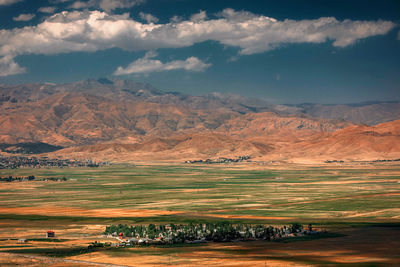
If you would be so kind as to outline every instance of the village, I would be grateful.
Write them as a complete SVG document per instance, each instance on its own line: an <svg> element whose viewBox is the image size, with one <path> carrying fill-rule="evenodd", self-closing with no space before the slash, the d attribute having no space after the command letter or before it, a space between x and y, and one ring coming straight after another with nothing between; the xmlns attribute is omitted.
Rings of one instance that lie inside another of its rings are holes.
<svg viewBox="0 0 400 267"><path fill-rule="evenodd" d="M32 157L16 156L12 156L6 157L0 156L0 169L7 169L28 168L32 168L55 167L61 168L66 167L97 167L106 165L110 164L107 162L95 162L89 159L85 161L74 160L66 159L53 159L46 157Z"/></svg>
<svg viewBox="0 0 400 267"><path fill-rule="evenodd" d="M295 223L290 226L277 227L261 225L250 225L242 224L234 225L229 222L225 222L195 224L191 223L187 225L181 225L169 224L156 226L155 224L130 226L120 224L106 227L104 234L106 238L114 238L119 242L115 243L108 242L102 243L97 241L91 244L88 248L99 247L105 247L109 246L116 247L151 245L185 244L191 244L211 242L236 242L262 240L269 241L302 236L326 233L326 231L319 231L313 230L311 223L306 230L302 225Z"/></svg>
<svg viewBox="0 0 400 267"><path fill-rule="evenodd" d="M209 159L209 158L205 160L186 160L185 163L193 164L198 163L210 164L225 163L236 163L240 162L249 161L251 158L251 156L239 156L236 158L228 158L222 157L215 159Z"/></svg>

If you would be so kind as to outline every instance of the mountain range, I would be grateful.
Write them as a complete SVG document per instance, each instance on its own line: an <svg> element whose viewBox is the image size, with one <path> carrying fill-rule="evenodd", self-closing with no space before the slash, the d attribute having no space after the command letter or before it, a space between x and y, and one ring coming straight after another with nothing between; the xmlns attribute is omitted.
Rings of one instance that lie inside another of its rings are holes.
<svg viewBox="0 0 400 267"><path fill-rule="evenodd" d="M196 96L175 92L164 92L149 85L128 80L113 80L105 79L89 80L65 84L45 84L0 85L0 143L7 145L21 143L42 143L65 148L50 153L49 156L77 157L105 159L116 161L161 160L179 160L224 157L234 157L246 155L262 160L291 160L304 161L308 159L319 161L335 159L358 160L392 159L400 156L400 102L368 102L356 104L325 105L319 104L278 105L259 99L253 99L231 94L223 94L215 93L202 96Z"/></svg>

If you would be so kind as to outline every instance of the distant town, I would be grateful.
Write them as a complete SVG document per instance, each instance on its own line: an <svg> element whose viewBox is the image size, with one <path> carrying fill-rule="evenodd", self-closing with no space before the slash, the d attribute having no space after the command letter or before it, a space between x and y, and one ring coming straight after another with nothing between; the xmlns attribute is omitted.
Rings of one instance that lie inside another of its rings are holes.
<svg viewBox="0 0 400 267"><path fill-rule="evenodd" d="M209 164L224 163L236 163L245 161L249 161L251 158L251 156L239 156L236 158L228 158L222 157L215 159L209 159L209 158L205 160L188 160L184 162L186 163L192 164L199 163Z"/></svg>
<svg viewBox="0 0 400 267"><path fill-rule="evenodd" d="M47 157L34 157L14 156L4 157L0 156L0 169L6 169L29 168L55 167L63 168L61 167L97 167L105 165L109 165L109 162L95 162L89 159L89 160L84 161L65 159L51 159Z"/></svg>

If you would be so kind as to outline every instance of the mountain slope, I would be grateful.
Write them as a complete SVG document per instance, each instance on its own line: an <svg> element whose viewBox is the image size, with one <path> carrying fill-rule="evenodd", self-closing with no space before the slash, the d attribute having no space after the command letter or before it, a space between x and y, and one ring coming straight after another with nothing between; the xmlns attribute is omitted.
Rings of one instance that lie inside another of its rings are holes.
<svg viewBox="0 0 400 267"><path fill-rule="evenodd" d="M35 102L21 104L17 103L0 106L0 135L2 140L15 140L19 142L28 141L39 141L52 144L63 145L89 144L101 141L108 141L129 136L141 137L146 135L157 136L164 136L176 132L194 129L201 131L213 128L235 115L232 111L217 110L212 113L189 109L184 107L165 104L151 103L139 101L116 101L102 97L73 92L75 93L58 93Z"/></svg>
<svg viewBox="0 0 400 267"><path fill-rule="evenodd" d="M217 133L185 134L159 138L150 137L140 143L132 144L100 144L68 148L54 152L53 155L77 158L84 158L91 157L96 159L133 162L144 161L180 161L221 157L232 158L240 156L251 156L254 161L314 162L321 163L327 160L343 160L348 161L392 159L400 158L400 120L372 126L350 126L334 132L318 132L306 137L295 139L281 135L277 138L272 135L261 135L253 137L241 138Z"/></svg>
<svg viewBox="0 0 400 267"><path fill-rule="evenodd" d="M273 112L283 115L306 115L310 117L326 119L342 120L360 124L374 125L380 123L395 120L400 118L400 102L395 101L368 102L352 104L329 105L313 104L308 103L295 105L275 105L259 98L249 98L232 94L225 94L215 93L202 96L193 96L175 92L164 92L155 88L148 84L140 83L128 80L112 80L104 78L96 80L92 79L72 83L60 84L52 84L48 83L40 84L25 84L12 86L0 85L0 105L6 105L18 102L18 103L35 102L55 94L62 93L79 93L102 97L116 101L126 101L154 103L178 106L196 110L206 110L211 111L217 109L243 114L266 112Z"/></svg>
<svg viewBox="0 0 400 267"><path fill-rule="evenodd" d="M389 121L400 119L400 102L396 101L392 101L390 102L370 102L342 105L331 105L309 104L303 104L296 106L299 108L299 112L306 114L312 117L343 120L361 124L373 125Z"/></svg>
<svg viewBox="0 0 400 267"><path fill-rule="evenodd" d="M400 120L379 124L375 126L367 126L363 125L351 126L335 132L323 134L316 138L309 140L288 144L282 148L281 152L285 157L298 158L306 158L320 161L336 159L337 160L364 160L393 159L400 158ZM290 153L284 152L289 150Z"/></svg>
<svg viewBox="0 0 400 267"><path fill-rule="evenodd" d="M140 142L145 136L164 137L178 134L193 133L206 133L212 131L226 135L239 136L244 136L276 133L281 130L294 133L299 136L321 131L331 131L342 128L345 124L337 122L323 122L304 116L300 119L294 116L282 115L275 112L248 113L250 109L270 109L261 101L252 101L248 99L234 96L222 96L215 94L202 97L179 94L164 93L155 89L148 85L136 83L129 81L100 81L88 80L72 84L56 85L33 85L29 95L28 90L29 85L9 88L3 92L18 100L14 102L8 102L0 104L0 143L35 142L41 142L64 146L94 144L100 142ZM240 127L245 124L249 132L241 131ZM41 99L32 100L33 96Z"/></svg>
<svg viewBox="0 0 400 267"><path fill-rule="evenodd" d="M247 155L263 160L282 160L312 158L321 161L328 159L376 159L397 157L399 149L399 122L395 121L374 126L358 125L345 121L341 116L353 112L356 120L362 116L372 121L379 117L385 121L395 117L397 102L383 103L366 103L358 105L328 106L320 106L308 104L296 107L273 105L262 100L256 100L234 95L211 94L204 96L191 96L183 94L162 92L149 85L127 81L100 79L60 85L48 84L32 84L3 87L0 105L0 143L11 144L28 142L35 143L41 142L52 145L68 147L52 154L69 156L111 158L118 161L123 153L125 159L137 160L142 159L184 160L212 157L233 157ZM338 120L316 118L299 112L299 108L313 116L338 117ZM383 109L375 114L379 107ZM326 114L320 110L327 110Z"/></svg>

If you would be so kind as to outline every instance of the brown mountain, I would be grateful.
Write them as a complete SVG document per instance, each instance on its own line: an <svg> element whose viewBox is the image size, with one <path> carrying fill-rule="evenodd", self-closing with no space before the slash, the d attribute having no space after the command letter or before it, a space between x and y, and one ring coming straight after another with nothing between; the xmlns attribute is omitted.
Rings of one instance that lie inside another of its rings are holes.
<svg viewBox="0 0 400 267"><path fill-rule="evenodd" d="M290 152L290 158L310 158L321 161L324 160L364 160L393 159L400 158L400 120L384 123L373 126L357 125L348 127L331 133L323 134L317 138L287 145L284 149ZM281 152L288 157L288 153Z"/></svg>
<svg viewBox="0 0 400 267"><path fill-rule="evenodd" d="M306 114L312 117L330 119L335 119L348 121L361 124L373 125L389 121L400 119L400 101L381 101L379 102L367 102L352 104L331 105L311 104L301 104L296 106L302 114Z"/></svg>
<svg viewBox="0 0 400 267"><path fill-rule="evenodd" d="M57 84L46 83L42 84L26 84L10 86L4 85L0 85L0 104L34 102L58 93L79 93L99 96L116 101L138 101L179 106L183 106L192 109L207 110L224 109L242 114L250 113L269 112L274 112L279 114L306 115L310 117L327 119L342 120L360 124L375 125L383 122L392 121L400 118L400 101L383 101L336 105L332 104L327 105L307 103L295 105L275 105L259 98L249 98L232 94L225 94L215 93L202 96L193 96L175 92L164 92L155 88L148 84L140 83L128 80L111 80L104 78L96 80L92 79L81 81L75 83Z"/></svg>
<svg viewBox="0 0 400 267"><path fill-rule="evenodd" d="M234 158L239 156L250 155L254 161L279 161L309 163L320 163L330 160L356 161L394 159L400 158L400 120L372 126L355 125L333 132L318 132L304 137L288 138L284 135L262 135L241 138L217 133L176 135L164 138L149 138L141 143L133 144L119 144L111 143L67 148L56 152L51 155L79 158L85 158L89 157L100 160L126 161L131 162L148 161L179 161L223 157Z"/></svg>
<svg viewBox="0 0 400 267"><path fill-rule="evenodd" d="M93 157L120 160L122 154L125 160L152 160L156 159L171 160L194 159L212 157L233 157L247 155L264 160L287 160L291 158L306 158L321 159L336 158L357 159L362 157L371 159L390 158L397 155L398 146L389 144L399 141L398 122L380 124L373 127L352 124L337 116L339 120L323 119L315 118L298 112L299 107L273 105L262 100L250 99L234 95L211 94L204 96L191 96L178 93L170 93L159 91L149 85L127 81L100 79L60 85L48 84L33 84L14 86L5 86L1 87L0 116L0 143L40 142L68 147L54 154L72 157ZM388 114L383 111L376 113L369 111L373 118L381 117L383 121L393 118L395 112ZM370 108L384 105L375 103L352 108Z"/></svg>
<svg viewBox="0 0 400 267"><path fill-rule="evenodd" d="M28 91L29 85L4 88L3 94L17 100L3 102L0 106L0 142L6 143L27 142L41 142L63 146L95 144L101 142L137 142L148 136L163 137L179 134L192 133L206 133L212 131L227 135L236 135L241 136L250 134L240 130L241 125L247 124L246 128L253 133L262 134L277 132L281 130L295 130L296 134L307 134L311 132L330 131L341 128L346 124L334 122L324 122L306 117L299 119L295 116L281 115L273 111L254 114L250 110L257 109L270 109L266 103L262 108L263 102L248 100L242 97L213 95L205 96L188 96L180 94L164 93L155 89L148 85L125 81L96 81L90 80L72 84L58 85L32 85Z"/></svg>
<svg viewBox="0 0 400 267"><path fill-rule="evenodd" d="M41 141L47 143L67 146L89 144L130 137L135 140L147 135L156 136L165 136L175 132L196 130L203 131L217 127L224 121L236 115L236 113L222 109L211 112L206 112L173 105L126 100L118 101L99 96L72 92L74 93L57 93L35 102L15 103L8 103L0 106L0 137L2 142Z"/></svg>

